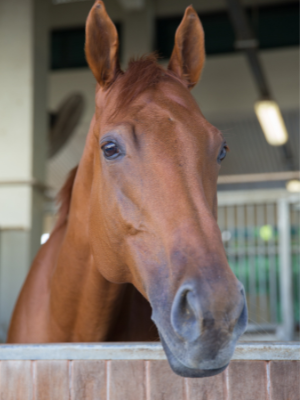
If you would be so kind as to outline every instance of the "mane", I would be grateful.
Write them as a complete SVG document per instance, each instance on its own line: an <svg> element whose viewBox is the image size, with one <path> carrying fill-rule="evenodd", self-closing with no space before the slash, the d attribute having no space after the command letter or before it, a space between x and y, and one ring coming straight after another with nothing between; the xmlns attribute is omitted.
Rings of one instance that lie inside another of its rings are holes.
<svg viewBox="0 0 300 400"><path fill-rule="evenodd" d="M67 221L69 213L72 194L73 187L78 168L78 166L76 166L70 171L66 180L64 184L59 192L57 196L56 202L59 204L58 219L55 228L55 230L59 228L64 223Z"/></svg>
<svg viewBox="0 0 300 400"><path fill-rule="evenodd" d="M157 63L157 54L149 54L151 55L143 56L138 59L131 59L129 62L127 71L123 74L119 76L116 82L116 86L118 86L119 94L116 106L116 112L127 107L131 102L147 89L154 87L160 82L170 80L170 79L175 80L187 87L186 83L170 71L165 69Z"/></svg>

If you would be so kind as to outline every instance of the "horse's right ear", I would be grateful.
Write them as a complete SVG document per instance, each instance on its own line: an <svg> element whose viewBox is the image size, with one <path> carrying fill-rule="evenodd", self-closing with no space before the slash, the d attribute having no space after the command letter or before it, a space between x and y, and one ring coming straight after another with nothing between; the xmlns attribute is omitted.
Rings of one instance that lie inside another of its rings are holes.
<svg viewBox="0 0 300 400"><path fill-rule="evenodd" d="M107 13L103 1L97 0L93 6L88 16L86 23L86 33L85 52L87 61L97 81L102 87L106 87L114 81L120 71L118 56L119 43L117 30Z"/></svg>

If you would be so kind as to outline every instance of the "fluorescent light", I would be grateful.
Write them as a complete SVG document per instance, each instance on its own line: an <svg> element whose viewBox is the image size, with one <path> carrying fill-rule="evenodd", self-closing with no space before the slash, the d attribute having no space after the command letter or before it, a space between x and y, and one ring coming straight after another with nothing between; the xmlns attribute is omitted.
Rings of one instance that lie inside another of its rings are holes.
<svg viewBox="0 0 300 400"><path fill-rule="evenodd" d="M263 100L255 103L255 111L260 124L263 131L266 139L269 144L274 146L278 146L282 145L286 143L288 139L288 135L281 113L279 108L276 102L269 100Z"/></svg>
<svg viewBox="0 0 300 400"><path fill-rule="evenodd" d="M295 193L300 192L300 180L296 179L292 179L286 183L286 189L290 192L291 192Z"/></svg>

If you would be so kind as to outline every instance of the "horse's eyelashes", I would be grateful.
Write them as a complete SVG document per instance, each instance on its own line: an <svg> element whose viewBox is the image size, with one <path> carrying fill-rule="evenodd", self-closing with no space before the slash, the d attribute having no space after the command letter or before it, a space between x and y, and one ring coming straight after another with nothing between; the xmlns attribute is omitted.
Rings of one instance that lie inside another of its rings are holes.
<svg viewBox="0 0 300 400"><path fill-rule="evenodd" d="M110 160L113 159L117 158L121 153L119 148L117 144L114 142L110 141L106 143L101 147L105 158Z"/></svg>

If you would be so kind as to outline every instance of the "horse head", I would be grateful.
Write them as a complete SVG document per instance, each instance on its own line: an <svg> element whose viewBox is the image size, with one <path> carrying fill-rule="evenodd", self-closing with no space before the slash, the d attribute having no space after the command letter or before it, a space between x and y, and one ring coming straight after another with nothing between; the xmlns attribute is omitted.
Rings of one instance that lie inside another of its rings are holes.
<svg viewBox="0 0 300 400"><path fill-rule="evenodd" d="M225 157L227 147L221 132L205 119L190 92L199 79L205 61L204 34L200 20L191 6L186 9L183 19L176 32L174 47L167 70L158 64L154 56L131 61L126 72L122 72L118 59L118 37L117 30L107 14L102 1L96 1L88 17L86 27L86 55L88 63L97 81L96 96L96 107L93 125L93 179L89 226L91 247L94 259L102 275L109 281L116 283L132 283L151 304L153 320L157 326L162 343L172 369L181 376L198 377L214 375L224 370L232 357L236 342L246 328L247 312L244 290L228 265L217 222L217 179L221 161Z"/></svg>

